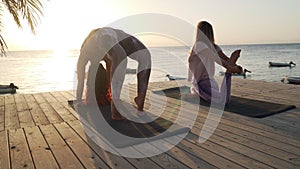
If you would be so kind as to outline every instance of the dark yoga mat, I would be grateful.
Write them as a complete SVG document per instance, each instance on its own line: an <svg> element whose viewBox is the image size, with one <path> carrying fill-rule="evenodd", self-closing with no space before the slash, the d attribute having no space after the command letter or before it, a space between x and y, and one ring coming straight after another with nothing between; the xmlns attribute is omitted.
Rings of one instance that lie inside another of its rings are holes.
<svg viewBox="0 0 300 169"><path fill-rule="evenodd" d="M125 138L121 139L110 133L108 133L102 128L101 124L97 123L97 119L96 118L100 117L98 111L98 117L96 117L97 111L90 113L90 117L86 117L85 113L80 114L80 118L84 119L91 126L103 137L116 147L121 148L126 147L145 142L153 141L155 140L173 136L189 132L191 128L181 126L161 117L158 117L153 121L146 123L141 123L132 121L125 119L126 120L116 121L111 119L111 113L110 106L104 106L99 108L103 116L106 121L113 129L122 134L129 137L134 138L141 138L134 140ZM74 101L70 100L68 102L70 106L74 109L74 104L73 106ZM122 103L125 107L131 104L124 102ZM150 117L146 115L146 118Z"/></svg>
<svg viewBox="0 0 300 169"><path fill-rule="evenodd" d="M224 112L225 111L235 113L246 116L258 118L261 118L269 116L287 111L296 108L294 105L288 105L269 102L239 97L235 96L231 96L231 100L229 104L225 106ZM187 86L182 86L180 87L170 88L162 90L152 91L157 94L162 94L172 98L179 99L181 99L180 91L183 95L185 93L190 93L190 88ZM194 104L199 104L199 99L200 101L200 105L208 107L210 106L210 103L202 99L188 98L190 99L185 99L183 100Z"/></svg>

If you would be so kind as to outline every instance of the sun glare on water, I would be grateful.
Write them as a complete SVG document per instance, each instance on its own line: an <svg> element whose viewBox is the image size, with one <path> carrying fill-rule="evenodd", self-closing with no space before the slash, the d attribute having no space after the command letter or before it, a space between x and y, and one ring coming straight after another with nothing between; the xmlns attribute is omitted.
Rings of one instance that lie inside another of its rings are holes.
<svg viewBox="0 0 300 169"><path fill-rule="evenodd" d="M71 89L73 85L74 74L75 70L76 62L76 58L72 57L69 56L71 55L69 51L70 50L55 50L52 55L47 64L44 68L45 68L47 73L45 75L44 80L50 82L55 85L57 86L53 86L54 88L63 90L66 89Z"/></svg>
<svg viewBox="0 0 300 169"><path fill-rule="evenodd" d="M68 49L58 48L54 50L53 51L53 57L58 58L66 57L70 55L70 53Z"/></svg>

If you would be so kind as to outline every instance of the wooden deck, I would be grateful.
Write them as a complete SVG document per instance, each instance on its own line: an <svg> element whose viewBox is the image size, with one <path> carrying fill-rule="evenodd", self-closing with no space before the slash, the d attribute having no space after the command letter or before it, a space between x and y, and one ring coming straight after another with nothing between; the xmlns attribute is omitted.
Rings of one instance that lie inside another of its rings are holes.
<svg viewBox="0 0 300 169"><path fill-rule="evenodd" d="M62 91L31 94L20 94L0 96L0 169L15 168L128 168L252 168L300 168L300 86L239 79L233 79L232 95L255 99L295 105L297 108L287 112L260 119L247 117L227 112L224 113L218 127L210 138L204 143L198 143L198 136L205 120L207 110L200 108L196 122L191 131L180 143L170 150L162 154L147 158L128 158L116 155L104 150L86 136L75 111L69 107L67 100L73 98L71 91ZM171 87L178 85L175 81L168 82L150 83L149 90ZM168 105L164 111L174 113L174 108L178 102L168 97ZM157 95L151 106L161 107L161 96ZM161 145L151 145L156 149ZM147 100L146 108L150 106Z"/></svg>

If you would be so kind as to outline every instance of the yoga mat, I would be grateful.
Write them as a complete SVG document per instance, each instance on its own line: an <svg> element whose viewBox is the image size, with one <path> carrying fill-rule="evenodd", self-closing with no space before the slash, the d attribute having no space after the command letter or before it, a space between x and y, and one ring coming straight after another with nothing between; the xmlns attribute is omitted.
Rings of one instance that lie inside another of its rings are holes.
<svg viewBox="0 0 300 169"><path fill-rule="evenodd" d="M110 106L101 106L99 108L104 118L110 127L116 131L126 136L121 139L117 136L108 132L97 121L99 118L99 111L93 108L94 112L84 113L86 112L80 114L80 118L85 120L88 124L90 128L92 127L94 131L98 133L113 145L116 147L121 148L126 147L145 142L148 142L173 136L190 132L190 128L181 126L181 125L172 122L164 118L158 117L153 121L146 123L141 123L133 121L127 120L127 119L119 121L113 120L111 118L111 113ZM71 107L76 110L74 107L74 101L72 100L67 101ZM125 107L130 105L129 103L123 102ZM135 138L137 139L126 139L126 137ZM143 118L147 118L147 116Z"/></svg>
<svg viewBox="0 0 300 169"><path fill-rule="evenodd" d="M261 118L269 116L287 111L296 108L294 105L290 105L274 103L246 98L234 96L231 96L231 100L229 104L225 106L224 112L225 111L230 112L246 116L258 118ZM190 93L190 88L187 86L182 86L180 87L170 88L162 90L153 91L154 93L159 94L163 94L169 97L181 100L181 96L180 91L183 95L184 94ZM187 99L183 99L184 101L189 102L195 104L199 104L199 98L195 99L196 98L189 98ZM200 98L200 105L208 107L212 104Z"/></svg>

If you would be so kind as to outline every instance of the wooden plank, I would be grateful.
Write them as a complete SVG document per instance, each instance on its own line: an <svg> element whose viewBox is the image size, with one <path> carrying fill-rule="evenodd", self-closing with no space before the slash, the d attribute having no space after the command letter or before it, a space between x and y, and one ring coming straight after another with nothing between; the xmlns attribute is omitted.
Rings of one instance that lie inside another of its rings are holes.
<svg viewBox="0 0 300 169"><path fill-rule="evenodd" d="M293 164L294 165L300 165L300 161L294 160L296 159L300 156L299 155L293 154L290 152L284 151L279 148L285 146L285 144L281 143L274 147L269 146L269 144L265 144L257 141L253 139L253 140L250 139L244 136L240 136L238 135L239 131L238 131L234 133L223 130L223 126L218 126L218 127L213 134L221 137L229 141L237 143L241 145L243 145L254 150L262 152L268 155L270 155L282 160L286 161ZM197 127L200 125L196 124ZM293 148L297 149L296 147Z"/></svg>
<svg viewBox="0 0 300 169"><path fill-rule="evenodd" d="M68 99L66 100L75 100L75 97L71 91L66 91L62 92L59 92L66 98Z"/></svg>
<svg viewBox="0 0 300 169"><path fill-rule="evenodd" d="M274 128L274 129L282 132L288 135L292 138L300 139L300 130L299 132L300 125L300 121L290 120L286 120L288 119L281 118L277 116L273 116L266 118L263 120L258 121L258 123L262 123L267 126ZM284 112L287 113L289 112Z"/></svg>
<svg viewBox="0 0 300 169"><path fill-rule="evenodd" d="M5 102L5 97L4 96L0 96L0 107L3 106L4 106Z"/></svg>
<svg viewBox="0 0 300 169"><path fill-rule="evenodd" d="M64 121L72 121L77 120L77 119L73 113L72 113L60 103L58 102L55 102L51 103L51 104L53 108L60 116Z"/></svg>
<svg viewBox="0 0 300 169"><path fill-rule="evenodd" d="M5 128L5 113L4 106L0 106L0 131L3 131Z"/></svg>
<svg viewBox="0 0 300 169"><path fill-rule="evenodd" d="M30 110L31 115L36 126L37 125L43 125L50 124L50 123L46 116L40 107L37 102L30 102L32 101L28 102L27 103Z"/></svg>
<svg viewBox="0 0 300 169"><path fill-rule="evenodd" d="M34 168L34 165L31 156L23 130L24 129L17 129L15 130L9 130L9 141L10 151L11 167L14 168Z"/></svg>
<svg viewBox="0 0 300 169"><path fill-rule="evenodd" d="M41 104L46 102L45 98L43 97L41 93L36 93L34 94L33 95L33 96L38 104Z"/></svg>
<svg viewBox="0 0 300 169"><path fill-rule="evenodd" d="M43 94L45 93L41 94L44 96L46 100L50 103L52 107L59 115L63 120L64 121L71 121L76 120L75 116L69 111L58 101L49 93L47 93Z"/></svg>
<svg viewBox="0 0 300 169"><path fill-rule="evenodd" d="M71 168L69 169L76 168L84 168L76 156L72 151L67 145L63 138L60 135L54 127L55 126L49 125L42 125L44 126L40 126L42 133L56 160L59 165L60 168Z"/></svg>
<svg viewBox="0 0 300 169"><path fill-rule="evenodd" d="M300 143L300 141L298 140L294 137L279 130L277 130L262 123L255 123L254 120L244 118L240 116L241 117L236 118L236 116L232 114L233 115L227 116L223 116L222 121L223 121L227 124L247 131L261 135L268 138L273 139L290 144L294 146L299 147ZM274 125L276 125L275 122ZM231 120L230 118L231 116Z"/></svg>
<svg viewBox="0 0 300 169"><path fill-rule="evenodd" d="M286 143L275 140L274 139L265 137L261 135L244 130L234 127L224 124L220 124L218 128L222 130L223 131L231 132L232 133L236 136L238 135L239 136L245 137L251 141L255 141L260 143L263 144L271 146L270 149L273 147L274 148L282 150L286 152L292 153L296 155L300 156L300 150L299 148Z"/></svg>
<svg viewBox="0 0 300 169"><path fill-rule="evenodd" d="M33 119L31 115L30 110L27 104L23 94L15 94L14 96L16 107L18 114L20 125L22 127L30 126L34 126L35 125Z"/></svg>
<svg viewBox="0 0 300 169"><path fill-rule="evenodd" d="M247 146L241 144L237 142L233 142L215 134L213 134L209 139L209 140L227 148L240 153L253 159L258 162L260 162L275 168L294 168L298 165L295 165L286 161L280 159L268 154L266 154L263 152L255 150ZM200 131L195 128L193 128L192 131L194 133L200 133Z"/></svg>
<svg viewBox="0 0 300 169"><path fill-rule="evenodd" d="M5 98L5 104L14 104L15 103L13 95L8 95L4 96Z"/></svg>
<svg viewBox="0 0 300 169"><path fill-rule="evenodd" d="M124 158L120 156L107 151L98 146L98 145L87 136L80 122L78 121L74 121L72 122L68 122L69 124L72 128L84 141L88 143L93 150L98 154L98 156L102 158L110 168L120 169L125 168L136 168Z"/></svg>
<svg viewBox="0 0 300 169"><path fill-rule="evenodd" d="M202 154L201 148L196 150L201 152L202 156L197 156L189 151L191 150L185 151L184 149L180 148L181 143L177 144L178 145L173 145L172 141L174 138L176 143L178 139L183 140L181 137L177 136L173 136L166 139L159 140L149 143L151 144L156 147L156 148L161 149L161 147L172 147L170 150L166 152L169 155L175 159L176 159L187 166L193 168L216 168L218 167L214 163L219 160L218 155L206 151L205 154L206 155ZM214 157L214 161L213 164L211 160L206 160L210 158L203 158L203 156L208 157L211 155L215 156ZM235 164L230 166L234 166L237 168L242 168L240 167ZM224 167L224 162L223 165Z"/></svg>
<svg viewBox="0 0 300 169"><path fill-rule="evenodd" d="M257 100L265 101L275 103L281 104L294 105L297 107L299 107L300 106L299 102L300 100L298 98L292 99L289 97L284 98L284 95L279 95L275 96L274 94L263 93L259 94L246 96L244 97L247 98Z"/></svg>
<svg viewBox="0 0 300 169"><path fill-rule="evenodd" d="M60 102L66 102L67 100L64 96L59 93L61 92L55 91L50 93L52 94L51 95L54 97L55 97L56 100Z"/></svg>
<svg viewBox="0 0 300 169"><path fill-rule="evenodd" d="M271 169L272 167L265 164L261 162L255 160L237 151L235 151L226 147L226 146L219 145L218 143L208 140L203 143L200 144L198 141L198 136L197 136L193 134L189 134L185 139L199 146L223 157L223 158L233 162L246 168L266 169L269 168ZM214 159L213 157L212 161Z"/></svg>
<svg viewBox="0 0 300 169"><path fill-rule="evenodd" d="M0 134L0 158L1 156L0 161L0 168L2 169L6 169L10 168L9 150L8 142L7 131L1 131Z"/></svg>
<svg viewBox="0 0 300 169"><path fill-rule="evenodd" d="M52 107L49 103L45 102L41 103L39 105L42 111L43 111L50 123L56 123L63 122L63 120L59 115Z"/></svg>
<svg viewBox="0 0 300 169"><path fill-rule="evenodd" d="M33 94L24 94L25 101L28 102L36 102L35 98L34 98Z"/></svg>
<svg viewBox="0 0 300 169"><path fill-rule="evenodd" d="M62 95L64 94L61 94L65 92L55 92L56 93L54 94L59 96L61 100L60 101L63 106L78 120L79 119L79 115L78 114L68 103L68 98L64 96L65 95L69 95L67 94Z"/></svg>
<svg viewBox="0 0 300 169"><path fill-rule="evenodd" d="M173 148L166 152L166 153L179 161L187 166L191 167L192 168L209 168L211 169L218 168L211 164L204 160L192 154L185 151L184 151L176 146L173 147ZM166 147L173 146L173 145L165 141L159 140L153 142L153 144L156 148L161 149L161 147Z"/></svg>
<svg viewBox="0 0 300 169"><path fill-rule="evenodd" d="M19 120L18 118L18 114L16 109L16 105L13 103L8 103L10 104L5 104L5 129L15 129L20 128Z"/></svg>
<svg viewBox="0 0 300 169"><path fill-rule="evenodd" d="M24 111L22 111L18 112L19 121L20 125L20 127L24 127L35 126L35 124L32 118L30 111L26 110Z"/></svg>
<svg viewBox="0 0 300 169"><path fill-rule="evenodd" d="M300 120L299 114L300 116L300 108L296 107L296 109L293 109L291 110L287 113L281 113L276 116L278 118L282 119L286 121L290 121L297 122Z"/></svg>
<svg viewBox="0 0 300 169"><path fill-rule="evenodd" d="M188 166L186 162L181 162L181 160L179 159L173 158L175 157L171 155L170 156L168 152L163 152L161 149L162 144L158 141L153 141L151 142L147 142L135 145L134 144L134 148L138 149L143 154L146 156L150 154L159 154L154 156L149 157L149 158L163 168L178 168L182 169L189 168L192 166ZM157 148L158 145L161 148Z"/></svg>
<svg viewBox="0 0 300 169"><path fill-rule="evenodd" d="M47 144L41 132L38 127L28 127L24 128L25 133L30 149L31 154L36 168L42 168L40 169L49 168L59 168L59 167L52 153L50 148Z"/></svg>
<svg viewBox="0 0 300 169"><path fill-rule="evenodd" d="M151 160L147 158L126 158L127 160L137 168L151 169L155 168L157 169L161 169L162 167L155 163Z"/></svg>
<svg viewBox="0 0 300 169"><path fill-rule="evenodd" d="M57 102L57 100L48 92L44 92L46 93L41 93L44 98L45 98L47 102L52 103L53 102Z"/></svg>
<svg viewBox="0 0 300 169"><path fill-rule="evenodd" d="M54 125L63 138L68 145L76 155L84 166L86 167L84 168L108 168L108 166L102 160L84 141L65 123L59 123Z"/></svg>
<svg viewBox="0 0 300 169"><path fill-rule="evenodd" d="M18 112L23 111L29 110L27 104L23 95L21 94L15 94L14 97L17 109Z"/></svg>
<svg viewBox="0 0 300 169"><path fill-rule="evenodd" d="M42 93L38 93L40 94L34 94L34 97L38 103L40 107L46 116L50 123L55 123L62 122L63 120L56 111L52 108L51 104L49 104L45 98L44 98Z"/></svg>

